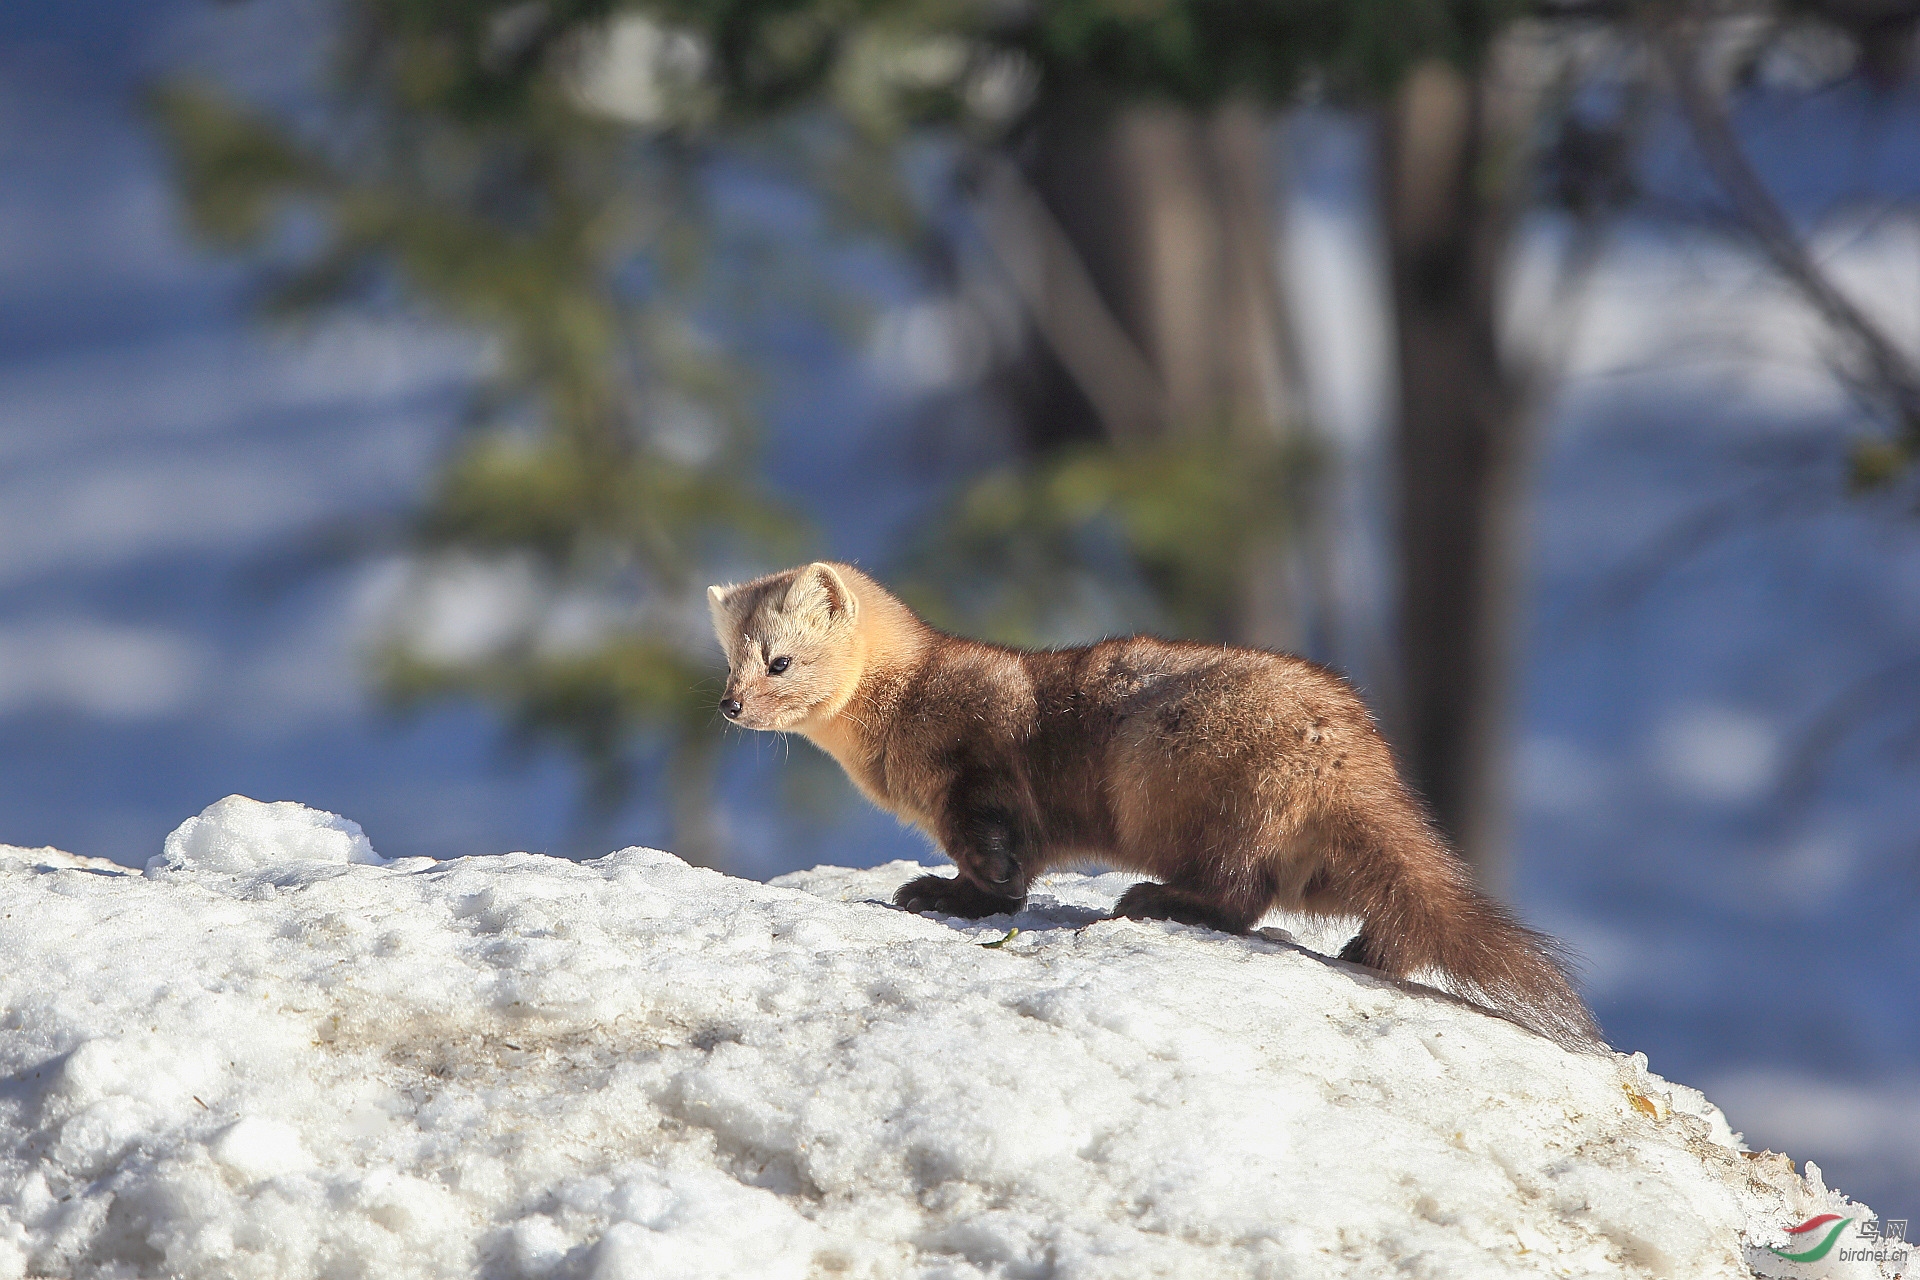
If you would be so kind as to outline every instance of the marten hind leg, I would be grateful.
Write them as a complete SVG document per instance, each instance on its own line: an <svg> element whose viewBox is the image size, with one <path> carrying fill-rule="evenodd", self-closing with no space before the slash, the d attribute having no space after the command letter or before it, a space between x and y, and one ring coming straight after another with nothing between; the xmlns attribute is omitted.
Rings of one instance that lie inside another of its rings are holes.
<svg viewBox="0 0 1920 1280"><path fill-rule="evenodd" d="M1364 926L1361 931L1348 941L1338 954L1337 959L1376 969L1382 969L1386 966L1377 947L1369 937Z"/></svg>
<svg viewBox="0 0 1920 1280"><path fill-rule="evenodd" d="M1150 882L1141 882L1130 887L1118 901L1114 912L1117 917L1140 919L1166 919L1235 934L1245 934L1265 912L1273 899L1273 891L1270 885L1233 886L1225 889Z"/></svg>

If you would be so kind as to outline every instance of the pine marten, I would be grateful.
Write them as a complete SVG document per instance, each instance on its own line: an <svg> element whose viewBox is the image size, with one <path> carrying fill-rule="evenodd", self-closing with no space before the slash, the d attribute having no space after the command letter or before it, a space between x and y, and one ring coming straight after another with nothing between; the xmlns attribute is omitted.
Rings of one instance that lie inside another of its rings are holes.
<svg viewBox="0 0 1920 1280"><path fill-rule="evenodd" d="M1034 877L1057 864L1095 862L1153 877L1126 890L1115 913L1246 933L1270 909L1364 921L1340 957L1401 977L1438 969L1462 995L1571 1048L1598 1048L1599 1030L1562 969L1556 944L1480 892L1399 775L1389 748L1357 693L1336 673L1299 657L1251 649L1133 637L1072 648L1028 652L938 632L864 573L846 564L820 562L708 592L713 624L731 666L720 710L745 728L799 732L832 756L869 800L925 831L956 864L959 876L923 875L897 891L900 908L973 918L1018 910Z"/></svg>

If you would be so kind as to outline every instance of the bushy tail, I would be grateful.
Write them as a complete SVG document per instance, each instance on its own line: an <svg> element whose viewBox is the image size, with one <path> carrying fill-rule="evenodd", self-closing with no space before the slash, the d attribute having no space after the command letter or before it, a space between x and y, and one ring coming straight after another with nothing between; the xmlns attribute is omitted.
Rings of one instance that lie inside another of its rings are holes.
<svg viewBox="0 0 1920 1280"><path fill-rule="evenodd" d="M1563 946L1551 937L1523 926L1506 907L1477 890L1466 867L1422 821L1418 835L1404 830L1384 853L1368 859L1370 874L1359 876L1349 900L1364 918L1362 930L1340 956L1404 978L1429 968L1443 971L1459 994L1572 1050L1595 1051L1605 1048L1598 1025L1570 982Z"/></svg>

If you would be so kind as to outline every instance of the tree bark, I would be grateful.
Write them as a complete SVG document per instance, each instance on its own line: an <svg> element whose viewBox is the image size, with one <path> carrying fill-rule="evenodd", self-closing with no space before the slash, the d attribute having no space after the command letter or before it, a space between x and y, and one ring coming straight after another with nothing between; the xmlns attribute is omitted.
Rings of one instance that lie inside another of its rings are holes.
<svg viewBox="0 0 1920 1280"><path fill-rule="evenodd" d="M1525 398L1503 359L1499 326L1500 288L1511 240L1520 167L1513 155L1516 136L1485 83L1440 63L1416 68L1386 109L1379 155L1380 196L1388 252L1399 374L1397 429L1400 695L1395 735L1406 768L1441 826L1491 889L1500 890L1506 878L1504 777L1522 510Z"/></svg>

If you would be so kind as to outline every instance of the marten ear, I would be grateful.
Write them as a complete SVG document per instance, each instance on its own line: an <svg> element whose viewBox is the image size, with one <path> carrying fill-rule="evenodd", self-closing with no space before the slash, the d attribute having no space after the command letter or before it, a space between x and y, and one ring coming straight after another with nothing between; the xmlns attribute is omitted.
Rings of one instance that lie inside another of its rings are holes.
<svg viewBox="0 0 1920 1280"><path fill-rule="evenodd" d="M712 584L707 590L707 596L710 612L716 635L725 647L731 629L730 610L726 602L731 589Z"/></svg>
<svg viewBox="0 0 1920 1280"><path fill-rule="evenodd" d="M813 616L828 624L850 623L857 616L858 602L848 585L831 564L816 561L799 572L784 598L782 611L793 616Z"/></svg>

